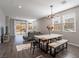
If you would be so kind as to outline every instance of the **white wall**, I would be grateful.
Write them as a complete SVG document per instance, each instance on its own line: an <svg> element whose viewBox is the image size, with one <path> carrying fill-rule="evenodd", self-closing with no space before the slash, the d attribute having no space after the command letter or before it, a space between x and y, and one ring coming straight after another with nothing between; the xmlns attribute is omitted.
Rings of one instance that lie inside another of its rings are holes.
<svg viewBox="0 0 79 59"><path fill-rule="evenodd" d="M39 22L37 20L32 22L33 30L34 31L40 31L39 28Z"/></svg>
<svg viewBox="0 0 79 59"><path fill-rule="evenodd" d="M5 16L2 10L0 8L0 37L1 35L1 27L4 27L5 29Z"/></svg>
<svg viewBox="0 0 79 59"><path fill-rule="evenodd" d="M70 42L78 46L79 46L79 7L75 7L75 8L70 9L59 13L55 15L64 15L65 14L74 12L76 14L75 19L76 17L76 32L56 32L58 33L62 33L64 38L69 40L69 42ZM51 19L50 21L49 19L45 17L43 18L42 18L37 21L38 25L37 28L39 25L39 30L44 33L48 33L48 31L46 27L47 25L51 23Z"/></svg>

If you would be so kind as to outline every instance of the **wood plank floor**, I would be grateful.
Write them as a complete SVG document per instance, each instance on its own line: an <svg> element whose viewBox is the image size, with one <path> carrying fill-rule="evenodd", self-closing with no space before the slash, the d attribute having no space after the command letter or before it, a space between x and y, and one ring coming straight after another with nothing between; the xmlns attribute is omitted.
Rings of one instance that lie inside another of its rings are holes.
<svg viewBox="0 0 79 59"><path fill-rule="evenodd" d="M31 50L30 52L30 42L24 42L20 44L16 44L14 39L10 39L12 40L8 43L2 44L0 44L0 58L35 58L40 56L44 58L54 58L48 54L45 53L39 49L36 49L34 54L33 55ZM66 49L59 53L56 57L57 58L79 58L79 47L71 46L73 45L68 45L68 49L66 51Z"/></svg>

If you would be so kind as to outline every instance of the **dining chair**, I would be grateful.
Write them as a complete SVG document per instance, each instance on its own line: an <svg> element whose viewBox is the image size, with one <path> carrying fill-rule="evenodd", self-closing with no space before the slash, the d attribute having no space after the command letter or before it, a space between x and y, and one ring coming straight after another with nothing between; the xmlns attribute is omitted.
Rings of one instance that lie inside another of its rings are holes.
<svg viewBox="0 0 79 59"><path fill-rule="evenodd" d="M31 45L30 52L32 49L32 54L34 54L35 50L35 49L39 47L39 43L35 40L33 40L32 42L31 40Z"/></svg>

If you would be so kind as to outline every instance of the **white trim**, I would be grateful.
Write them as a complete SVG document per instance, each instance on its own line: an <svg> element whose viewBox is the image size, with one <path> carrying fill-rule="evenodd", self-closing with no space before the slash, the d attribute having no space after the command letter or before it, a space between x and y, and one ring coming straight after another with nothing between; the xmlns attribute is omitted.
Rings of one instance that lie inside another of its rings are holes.
<svg viewBox="0 0 79 59"><path fill-rule="evenodd" d="M74 46L79 47L79 44L71 43L69 41L69 44Z"/></svg>

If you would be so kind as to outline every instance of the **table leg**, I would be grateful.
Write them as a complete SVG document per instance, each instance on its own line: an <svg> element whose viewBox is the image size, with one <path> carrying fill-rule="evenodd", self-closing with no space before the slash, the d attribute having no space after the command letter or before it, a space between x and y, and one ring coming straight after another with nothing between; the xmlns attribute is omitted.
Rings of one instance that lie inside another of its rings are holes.
<svg viewBox="0 0 79 59"><path fill-rule="evenodd" d="M50 46L50 55L52 55L52 48Z"/></svg>
<svg viewBox="0 0 79 59"><path fill-rule="evenodd" d="M48 50L48 42L46 45L46 53Z"/></svg>
<svg viewBox="0 0 79 59"><path fill-rule="evenodd" d="M56 57L56 49L55 47L53 57Z"/></svg>
<svg viewBox="0 0 79 59"><path fill-rule="evenodd" d="M40 47L40 38L39 40L39 49Z"/></svg>
<svg viewBox="0 0 79 59"><path fill-rule="evenodd" d="M48 53L48 47L49 41L48 39L46 46L46 53Z"/></svg>
<svg viewBox="0 0 79 59"><path fill-rule="evenodd" d="M66 43L66 48L67 50L68 43Z"/></svg>

